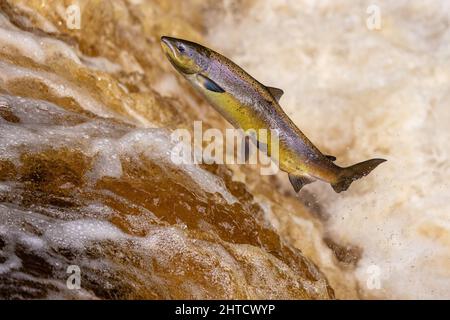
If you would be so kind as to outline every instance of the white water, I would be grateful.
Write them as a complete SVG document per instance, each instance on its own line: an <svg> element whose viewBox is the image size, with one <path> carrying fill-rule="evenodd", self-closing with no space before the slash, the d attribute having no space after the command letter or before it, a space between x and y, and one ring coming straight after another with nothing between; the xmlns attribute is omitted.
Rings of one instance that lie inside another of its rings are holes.
<svg viewBox="0 0 450 320"><path fill-rule="evenodd" d="M353 184L347 192L336 195L329 186L319 183L306 187L315 193L318 203L325 205L330 217L326 222L327 233L340 243L357 245L363 248L363 255L355 272L362 297L395 298L450 298L450 131L448 126L450 122L450 30L448 26L450 15L450 1L357 1L335 0L314 1L306 0L257 1L246 11L229 1L222 1L226 9L222 22L212 19L208 33L211 46L234 60L264 84L281 88L286 92L281 100L281 105L306 135L325 153L337 156L337 164L348 165L370 158L382 157L388 160L367 177ZM381 30L369 30L366 25L368 5L375 3L379 5L381 16Z"/></svg>

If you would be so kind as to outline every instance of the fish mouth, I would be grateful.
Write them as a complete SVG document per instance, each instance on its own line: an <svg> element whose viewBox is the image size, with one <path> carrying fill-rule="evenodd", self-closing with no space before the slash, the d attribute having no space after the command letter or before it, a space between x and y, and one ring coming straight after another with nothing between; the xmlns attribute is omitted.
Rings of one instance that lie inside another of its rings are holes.
<svg viewBox="0 0 450 320"><path fill-rule="evenodd" d="M176 53L177 53L175 48L174 39L166 36L162 36L161 39L161 46L164 53L172 60L175 55L176 57Z"/></svg>
<svg viewBox="0 0 450 320"><path fill-rule="evenodd" d="M184 70L184 66L183 59L182 55L180 54L177 48L177 43L178 39L165 36L161 36L161 46L163 51L172 65L179 71L186 74L186 70Z"/></svg>

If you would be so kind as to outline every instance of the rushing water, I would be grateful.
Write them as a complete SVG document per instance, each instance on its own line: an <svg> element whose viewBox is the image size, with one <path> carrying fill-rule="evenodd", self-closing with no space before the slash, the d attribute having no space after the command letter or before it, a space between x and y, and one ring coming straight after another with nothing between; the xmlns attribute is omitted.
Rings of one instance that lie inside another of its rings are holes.
<svg viewBox="0 0 450 320"><path fill-rule="evenodd" d="M81 28L70 28L67 23L68 1L34 1L0 0L0 297L13 298L309 298L376 298L450 297L449 153L448 113L450 53L448 23L450 8L446 1L424 1L419 5L404 1L379 1L381 30L369 30L366 25L368 1L222 1L207 3L203 1L80 1ZM160 51L159 36L163 34L183 37L204 43L234 59L261 82L285 90L281 105L311 140L325 152L337 156L339 164L346 165L377 156L387 158L388 162L341 194L334 194L329 186L318 182L308 186L298 196L293 193L284 174L264 178L253 166L176 165L170 161L171 129L192 127L194 120L202 120L207 127L226 128L227 124L176 75ZM71 290L67 283L69 266L78 266L81 277L80 289Z"/></svg>
<svg viewBox="0 0 450 320"><path fill-rule="evenodd" d="M381 157L389 160L363 180L354 183L347 193L335 194L328 186L316 183L307 187L325 207L330 216L326 224L327 234L340 243L357 245L364 250L355 272L362 296L384 298L437 298L450 297L450 145L450 28L450 3L444 0L416 1L294 1L260 1L244 10L226 1L224 19L222 23L211 22L208 39L214 47L219 48L265 84L282 88L286 92L280 103L302 130L327 153L337 156L337 164L347 165L373 157ZM371 30L366 23L373 17L373 3L380 14L380 30Z"/></svg>

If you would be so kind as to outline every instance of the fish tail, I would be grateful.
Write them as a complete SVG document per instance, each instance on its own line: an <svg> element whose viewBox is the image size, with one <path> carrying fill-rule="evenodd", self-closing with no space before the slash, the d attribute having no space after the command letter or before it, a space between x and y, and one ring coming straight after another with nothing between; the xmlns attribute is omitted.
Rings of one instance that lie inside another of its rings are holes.
<svg viewBox="0 0 450 320"><path fill-rule="evenodd" d="M386 161L385 159L373 159L364 161L351 166L350 167L342 168L337 180L332 186L335 192L339 193L348 189L352 182L363 177L367 175L380 164Z"/></svg>

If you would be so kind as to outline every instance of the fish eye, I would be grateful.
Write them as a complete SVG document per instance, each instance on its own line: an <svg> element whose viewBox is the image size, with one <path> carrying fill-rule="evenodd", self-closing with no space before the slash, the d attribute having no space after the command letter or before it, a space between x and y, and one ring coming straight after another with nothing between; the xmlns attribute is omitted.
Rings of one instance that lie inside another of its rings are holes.
<svg viewBox="0 0 450 320"><path fill-rule="evenodd" d="M184 53L185 51L185 47L183 45L179 44L178 46L177 44L177 48L180 53Z"/></svg>

